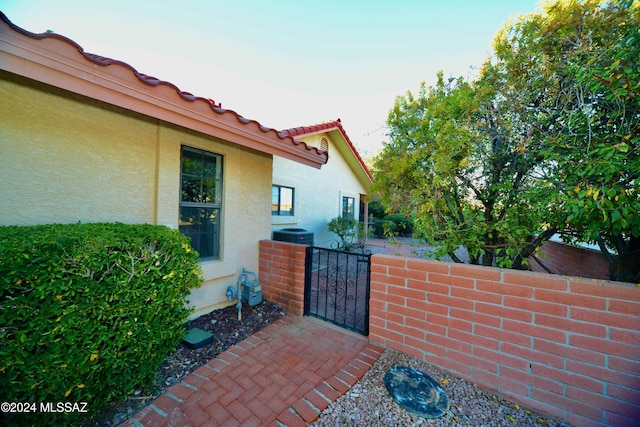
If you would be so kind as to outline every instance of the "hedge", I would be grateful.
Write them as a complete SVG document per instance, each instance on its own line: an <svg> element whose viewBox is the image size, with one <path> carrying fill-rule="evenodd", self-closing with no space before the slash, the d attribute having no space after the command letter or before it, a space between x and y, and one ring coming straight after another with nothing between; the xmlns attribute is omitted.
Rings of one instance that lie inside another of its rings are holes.
<svg viewBox="0 0 640 427"><path fill-rule="evenodd" d="M155 372L185 336L185 325L191 310L186 304L190 290L201 285L199 257L183 234L162 226L97 223L87 224L0 227L0 402L31 403L37 411L32 414L5 413L5 422L11 425L67 425L95 415L111 402L126 399L136 388L149 389L155 381ZM86 413L41 413L40 402L87 402Z"/></svg>
<svg viewBox="0 0 640 427"><path fill-rule="evenodd" d="M391 214L384 217L383 220L387 221L391 221L395 223L397 228L397 233L404 236L411 236L413 232L413 219L410 218L402 214Z"/></svg>
<svg viewBox="0 0 640 427"><path fill-rule="evenodd" d="M397 224L391 220L379 219L375 221L373 227L373 232L374 236L380 238L384 238L395 235L397 228Z"/></svg>

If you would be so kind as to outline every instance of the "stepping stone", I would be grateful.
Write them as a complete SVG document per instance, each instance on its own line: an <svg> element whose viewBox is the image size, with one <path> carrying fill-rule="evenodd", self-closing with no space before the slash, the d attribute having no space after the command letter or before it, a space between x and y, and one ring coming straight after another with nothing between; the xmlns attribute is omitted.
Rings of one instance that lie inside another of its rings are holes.
<svg viewBox="0 0 640 427"><path fill-rule="evenodd" d="M409 412L415 415L425 418L435 418L443 416L447 413L449 406L449 401L445 392L436 381L421 371L408 367L399 367L395 365L386 372L384 379L385 385L389 393L395 401Z"/></svg>

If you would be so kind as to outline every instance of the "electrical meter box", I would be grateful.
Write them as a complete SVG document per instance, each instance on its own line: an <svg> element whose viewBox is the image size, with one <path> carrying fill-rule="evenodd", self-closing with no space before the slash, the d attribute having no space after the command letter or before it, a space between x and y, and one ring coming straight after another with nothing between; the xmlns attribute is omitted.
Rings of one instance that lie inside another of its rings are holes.
<svg viewBox="0 0 640 427"><path fill-rule="evenodd" d="M250 306L254 306L262 302L262 294L261 287L259 283L255 274L249 271L243 270L243 274L245 279L243 282L242 291L242 300ZM249 275L253 275L254 280L248 280Z"/></svg>
<svg viewBox="0 0 640 427"><path fill-rule="evenodd" d="M262 295L261 286L256 281L253 285L248 283L244 285L242 292L242 299L250 306L254 306L262 302Z"/></svg>

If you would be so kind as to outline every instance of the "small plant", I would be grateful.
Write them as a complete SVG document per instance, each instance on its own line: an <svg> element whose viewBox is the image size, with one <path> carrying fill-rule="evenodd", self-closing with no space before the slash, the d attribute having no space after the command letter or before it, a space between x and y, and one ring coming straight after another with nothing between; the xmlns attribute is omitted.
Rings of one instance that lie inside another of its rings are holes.
<svg viewBox="0 0 640 427"><path fill-rule="evenodd" d="M362 240L364 240L364 226L353 218L337 217L331 220L328 225L329 231L337 234L340 240L339 249L352 250L354 246Z"/></svg>

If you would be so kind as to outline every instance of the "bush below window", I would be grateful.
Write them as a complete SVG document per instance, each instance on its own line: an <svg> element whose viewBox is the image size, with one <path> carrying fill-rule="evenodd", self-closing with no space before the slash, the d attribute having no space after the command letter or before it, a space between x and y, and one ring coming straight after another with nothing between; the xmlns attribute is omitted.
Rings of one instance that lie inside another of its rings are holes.
<svg viewBox="0 0 640 427"><path fill-rule="evenodd" d="M107 406L110 401L124 399L136 389L151 387L156 370L185 336L184 325L191 311L185 303L190 290L201 285L199 255L192 249L187 238L177 231L159 225L87 224L0 227L0 402L88 402L86 413L3 414L8 425L69 425L92 416Z"/></svg>
<svg viewBox="0 0 640 427"><path fill-rule="evenodd" d="M329 231L338 235L339 239L338 249L352 250L354 246L364 241L365 234L363 225L353 218L343 217L336 217L331 220L328 225L328 229Z"/></svg>

